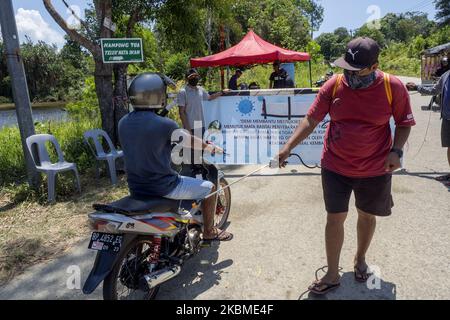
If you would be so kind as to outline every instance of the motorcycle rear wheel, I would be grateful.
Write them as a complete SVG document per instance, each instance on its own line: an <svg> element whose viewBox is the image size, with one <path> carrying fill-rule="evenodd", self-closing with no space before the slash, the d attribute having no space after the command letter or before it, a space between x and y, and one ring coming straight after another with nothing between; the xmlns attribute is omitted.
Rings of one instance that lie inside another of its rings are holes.
<svg viewBox="0 0 450 320"><path fill-rule="evenodd" d="M146 263L142 261L148 256L149 251L152 239L147 238L136 238L123 250L119 253L119 257L116 264L113 269L103 282L103 296L104 300L154 300L159 290L159 286L146 291L139 289L139 281L142 277L141 273L146 272ZM125 297L122 293L128 293Z"/></svg>

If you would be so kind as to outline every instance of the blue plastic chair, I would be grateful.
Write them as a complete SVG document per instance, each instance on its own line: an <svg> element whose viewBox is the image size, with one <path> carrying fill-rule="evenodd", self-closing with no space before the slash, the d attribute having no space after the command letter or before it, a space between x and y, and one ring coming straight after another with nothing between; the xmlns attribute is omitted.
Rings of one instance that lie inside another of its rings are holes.
<svg viewBox="0 0 450 320"><path fill-rule="evenodd" d="M96 162L96 171L97 179L99 176L99 168L98 161L106 161L108 165L112 185L117 185L116 159L123 157L123 151L116 149L107 133L103 130L99 129L94 129L87 131L83 134L85 140L97 161ZM110 152L108 153L105 151L101 142L101 137L105 140L108 145ZM89 141L92 140L92 143Z"/></svg>
<svg viewBox="0 0 450 320"><path fill-rule="evenodd" d="M26 143L34 163L37 171L47 174L48 194L48 202L55 202L55 182L56 174L65 171L74 171L76 180L76 185L78 192L81 192L80 180L78 171L75 163L65 162L61 148L57 140L53 135L47 134L38 134L29 137L26 139ZM55 148L58 157L58 161L54 163L51 162L49 153L46 146L46 142L50 142ZM37 148L35 153L33 149L35 145Z"/></svg>

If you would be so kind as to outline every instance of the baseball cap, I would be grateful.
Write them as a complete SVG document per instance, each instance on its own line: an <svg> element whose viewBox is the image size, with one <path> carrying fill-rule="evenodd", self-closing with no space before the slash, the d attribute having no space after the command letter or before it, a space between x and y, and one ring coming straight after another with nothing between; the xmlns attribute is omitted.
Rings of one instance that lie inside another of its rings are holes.
<svg viewBox="0 0 450 320"><path fill-rule="evenodd" d="M345 56L342 57L333 62L335 65L341 68L352 71L358 71L369 67L373 65L378 62L378 58L380 51L380 47L376 41L368 37L359 37L350 41L347 45Z"/></svg>
<svg viewBox="0 0 450 320"><path fill-rule="evenodd" d="M194 68L189 69L186 73L186 78L191 78L193 76L198 76L198 77L200 76L196 69Z"/></svg>

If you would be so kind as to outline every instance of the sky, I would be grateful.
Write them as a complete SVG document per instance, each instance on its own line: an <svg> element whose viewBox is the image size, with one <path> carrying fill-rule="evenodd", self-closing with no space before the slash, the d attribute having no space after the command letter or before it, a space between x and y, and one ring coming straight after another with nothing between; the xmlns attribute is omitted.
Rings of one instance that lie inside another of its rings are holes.
<svg viewBox="0 0 450 320"><path fill-rule="evenodd" d="M314 32L314 38L323 32L332 32L337 28L342 26L353 30L374 18L382 17L386 14L391 12L398 13L410 11L422 11L428 14L430 19L434 19L435 11L433 0L318 0L324 8L324 19L319 31ZM42 0L13 0L13 3L20 40L25 41L25 34L34 41L42 40L50 43L54 43L60 48L64 45L64 32L54 21L47 12L43 4ZM70 22L74 20L61 0L53 0L53 4L59 13ZM68 4L75 7L75 12L79 11L79 16L83 18L84 8L92 1L72 0L66 0Z"/></svg>
<svg viewBox="0 0 450 320"><path fill-rule="evenodd" d="M345 27L352 30L360 27L365 23L376 18L379 12L381 18L388 13L402 13L410 11L421 11L427 13L430 20L434 19L435 11L433 0L320 0L318 1L324 8L324 19L319 31L314 33L314 37L324 32L332 32L339 27Z"/></svg>

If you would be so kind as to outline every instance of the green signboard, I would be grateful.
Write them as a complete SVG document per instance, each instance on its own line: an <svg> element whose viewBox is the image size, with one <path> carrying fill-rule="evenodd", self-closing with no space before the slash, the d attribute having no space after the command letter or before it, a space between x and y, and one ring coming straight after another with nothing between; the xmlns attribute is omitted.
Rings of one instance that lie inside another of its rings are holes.
<svg viewBox="0 0 450 320"><path fill-rule="evenodd" d="M128 63L143 62L143 54L142 39L138 38L102 38L101 41L102 55L104 63Z"/></svg>

